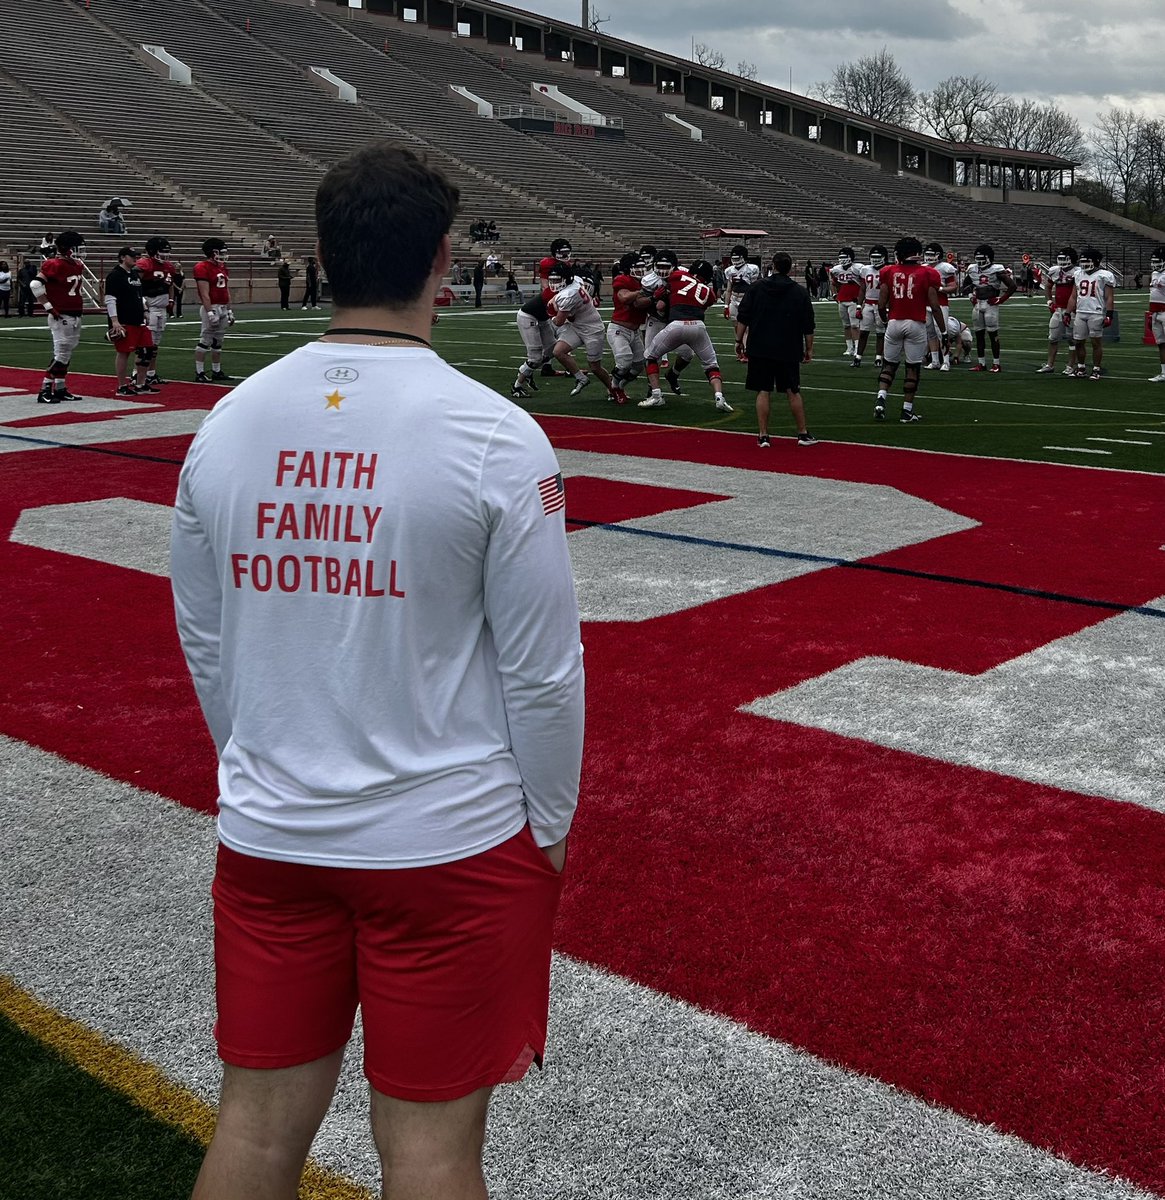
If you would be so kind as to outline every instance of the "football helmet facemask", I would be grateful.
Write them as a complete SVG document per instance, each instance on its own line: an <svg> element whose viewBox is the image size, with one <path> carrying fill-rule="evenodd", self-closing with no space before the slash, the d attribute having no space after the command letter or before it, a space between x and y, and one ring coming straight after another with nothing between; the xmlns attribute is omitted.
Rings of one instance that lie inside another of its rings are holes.
<svg viewBox="0 0 1165 1200"><path fill-rule="evenodd" d="M1078 255L1074 248L1067 246L1061 248L1057 255L1056 261L1056 265L1062 269L1069 269L1077 263L1078 259Z"/></svg>
<svg viewBox="0 0 1165 1200"><path fill-rule="evenodd" d="M1080 250L1078 262L1081 268L1087 273L1091 273L1097 269L1100 265L1100 255L1093 247L1085 247Z"/></svg>
<svg viewBox="0 0 1165 1200"><path fill-rule="evenodd" d="M943 259L944 252L940 243L934 242L925 244L923 258L924 265L935 266Z"/></svg>
<svg viewBox="0 0 1165 1200"><path fill-rule="evenodd" d="M564 263L558 262L549 269L547 277L547 285L553 293L558 293L570 284L574 277L572 269Z"/></svg>
<svg viewBox="0 0 1165 1200"><path fill-rule="evenodd" d="M1159 246L1152 251L1150 259L1150 263L1151 269L1155 272L1165 271L1165 246Z"/></svg>
<svg viewBox="0 0 1165 1200"><path fill-rule="evenodd" d="M852 247L844 246L840 250L837 256L837 264L843 268L847 268L852 265L854 258L854 252Z"/></svg>
<svg viewBox="0 0 1165 1200"><path fill-rule="evenodd" d="M54 244L61 255L80 259L84 257L84 252L83 248L86 240L83 235L74 230L63 230L55 239Z"/></svg>
<svg viewBox="0 0 1165 1200"><path fill-rule="evenodd" d="M573 258L573 253L571 245L568 239L562 238L557 238L550 244L550 253L558 262L568 262Z"/></svg>
<svg viewBox="0 0 1165 1200"><path fill-rule="evenodd" d="M620 257L617 263L619 273L630 276L641 277L643 270L643 266L641 260L640 255L632 252L629 252Z"/></svg>
<svg viewBox="0 0 1165 1200"><path fill-rule="evenodd" d="M657 252L653 264L657 273L661 276L665 278L678 267L678 258L674 252L667 250L662 250Z"/></svg>
<svg viewBox="0 0 1165 1200"><path fill-rule="evenodd" d="M871 267L879 271L886 263L888 255L887 247L880 245L875 245L870 248L869 254Z"/></svg>
<svg viewBox="0 0 1165 1200"><path fill-rule="evenodd" d="M748 251L744 245L737 245L731 248L730 257L730 262L733 267L740 267L747 261Z"/></svg>
<svg viewBox="0 0 1165 1200"><path fill-rule="evenodd" d="M974 254L974 261L977 267L983 268L992 264L994 260L994 252L992 247L987 244L982 244L976 247Z"/></svg>

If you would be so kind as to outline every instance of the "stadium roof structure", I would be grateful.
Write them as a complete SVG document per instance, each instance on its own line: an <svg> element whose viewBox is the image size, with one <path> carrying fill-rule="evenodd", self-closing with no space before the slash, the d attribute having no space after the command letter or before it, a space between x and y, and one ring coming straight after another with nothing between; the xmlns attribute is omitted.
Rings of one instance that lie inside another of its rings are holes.
<svg viewBox="0 0 1165 1200"><path fill-rule="evenodd" d="M719 119L733 119L749 127L815 142L822 147L863 159L887 171L914 176L948 186L988 191L1009 190L1056 191L1070 185L1079 160L1027 150L945 141L933 135L879 121L818 100L709 67L559 19L550 18L493 0L406 0L412 23L436 32L458 33L458 25L469 25L469 37L512 48L520 40L519 54L542 53L545 58L570 64L583 73L621 78L633 87L650 87L685 110L704 109ZM363 0L370 14L405 17L405 0Z"/></svg>

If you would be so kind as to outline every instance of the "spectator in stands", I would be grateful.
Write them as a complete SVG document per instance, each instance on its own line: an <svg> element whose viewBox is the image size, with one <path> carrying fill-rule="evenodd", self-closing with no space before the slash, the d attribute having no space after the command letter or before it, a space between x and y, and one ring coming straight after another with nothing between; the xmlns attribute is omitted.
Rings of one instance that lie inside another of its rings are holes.
<svg viewBox="0 0 1165 1200"><path fill-rule="evenodd" d="M319 284L319 270L317 262L314 256L308 256L305 260L305 291L301 308L306 310L309 306L315 310L320 307L318 302Z"/></svg>
<svg viewBox="0 0 1165 1200"><path fill-rule="evenodd" d="M8 261L0 260L0 309L6 319L10 317L10 306L13 277Z"/></svg>
<svg viewBox="0 0 1165 1200"><path fill-rule="evenodd" d="M485 275L485 262L483 258L479 256L472 273L472 281L475 294L475 308L482 308L482 293L484 285Z"/></svg>
<svg viewBox="0 0 1165 1200"><path fill-rule="evenodd" d="M264 257L277 261L282 259L283 255L275 235L269 235L264 244L262 251Z"/></svg>
<svg viewBox="0 0 1165 1200"><path fill-rule="evenodd" d="M495 242L499 241L501 236L495 221L490 220L486 227L486 239L491 242Z"/></svg>
<svg viewBox="0 0 1165 1200"><path fill-rule="evenodd" d="M220 839L215 885L218 1047L225 1064L217 1124L192 1200L291 1200L316 1130L329 1107L359 1004L373 1129L387 1198L486 1199L481 1157L494 1086L521 1078L545 1050L553 925L578 789L583 737L583 670L559 465L545 435L524 411L446 365L428 346L432 301L447 267L458 191L408 151L376 144L332 168L318 189L319 245L334 288L335 328L250 379L203 424L182 471L173 525L171 569L180 638L221 763ZM367 522L365 546L337 545L324 527L278 543L262 539L273 478L284 516L323 495ZM262 571L278 552L280 591Z"/></svg>
<svg viewBox="0 0 1165 1200"><path fill-rule="evenodd" d="M505 285L505 292L507 300L515 302L520 301L520 289L518 283L512 270L508 273Z"/></svg>
<svg viewBox="0 0 1165 1200"><path fill-rule="evenodd" d="M118 197L108 199L100 210L98 219L100 232L124 235L128 232L122 213L123 209L133 206L128 200Z"/></svg>
<svg viewBox="0 0 1165 1200"><path fill-rule="evenodd" d="M185 275L179 262L175 260L172 265L171 279L173 287L174 309L174 315L177 319L182 316Z"/></svg>
<svg viewBox="0 0 1165 1200"><path fill-rule="evenodd" d="M37 272L37 266L32 255L26 255L16 275L18 292L17 299L18 317L34 316L34 300L31 288L31 283Z"/></svg>
<svg viewBox="0 0 1165 1200"><path fill-rule="evenodd" d="M280 310L290 310L289 302L292 274L290 263L284 258L279 258L277 269L277 279L280 295Z"/></svg>
<svg viewBox="0 0 1165 1200"><path fill-rule="evenodd" d="M788 254L778 251L772 262L774 274L751 285L740 302L735 326L737 356L743 354L746 339L748 347L746 388L757 393L758 446L766 449L770 444L768 425L772 391L785 391L796 427L798 445L811 446L817 441L808 431L800 388L800 363L812 361L815 317L810 298L790 277L792 261Z"/></svg>
<svg viewBox="0 0 1165 1200"><path fill-rule="evenodd" d="M491 251L487 257L485 265L486 271L491 277L495 277L500 273L501 265L501 259L496 253Z"/></svg>
<svg viewBox="0 0 1165 1200"><path fill-rule="evenodd" d="M471 238L475 243L484 240L487 226L484 221L479 220L472 223L469 228L469 233Z"/></svg>

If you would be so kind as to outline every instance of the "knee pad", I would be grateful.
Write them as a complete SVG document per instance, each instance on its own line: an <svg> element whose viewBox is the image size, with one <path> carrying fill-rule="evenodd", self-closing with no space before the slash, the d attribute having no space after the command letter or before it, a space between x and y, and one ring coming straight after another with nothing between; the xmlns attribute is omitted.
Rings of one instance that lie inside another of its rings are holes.
<svg viewBox="0 0 1165 1200"><path fill-rule="evenodd" d="M199 340L196 344L196 349L204 352L210 349L211 347L203 342L204 341Z"/></svg>

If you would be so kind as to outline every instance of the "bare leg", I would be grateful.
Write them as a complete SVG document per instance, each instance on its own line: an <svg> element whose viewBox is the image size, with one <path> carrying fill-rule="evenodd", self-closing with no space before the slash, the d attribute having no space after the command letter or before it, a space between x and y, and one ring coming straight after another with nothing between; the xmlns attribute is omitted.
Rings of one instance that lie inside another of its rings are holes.
<svg viewBox="0 0 1165 1200"><path fill-rule="evenodd" d="M791 413L795 422L798 434L807 433L807 428L803 400L799 391L788 391L787 395Z"/></svg>
<svg viewBox="0 0 1165 1200"><path fill-rule="evenodd" d="M771 396L770 392L758 392L756 399L756 410L758 426L758 435L767 435Z"/></svg>
<svg viewBox="0 0 1165 1200"><path fill-rule="evenodd" d="M343 1048L324 1058L292 1068L265 1070L225 1066L217 1125L193 1191L192 1200L294 1200L311 1143L331 1101L343 1058Z"/></svg>
<svg viewBox="0 0 1165 1200"><path fill-rule="evenodd" d="M481 1161L491 1088L484 1088L452 1102L419 1103L393 1099L373 1089L371 1110L373 1133L382 1164L384 1200L487 1200L488 1194L484 1180Z"/></svg>

